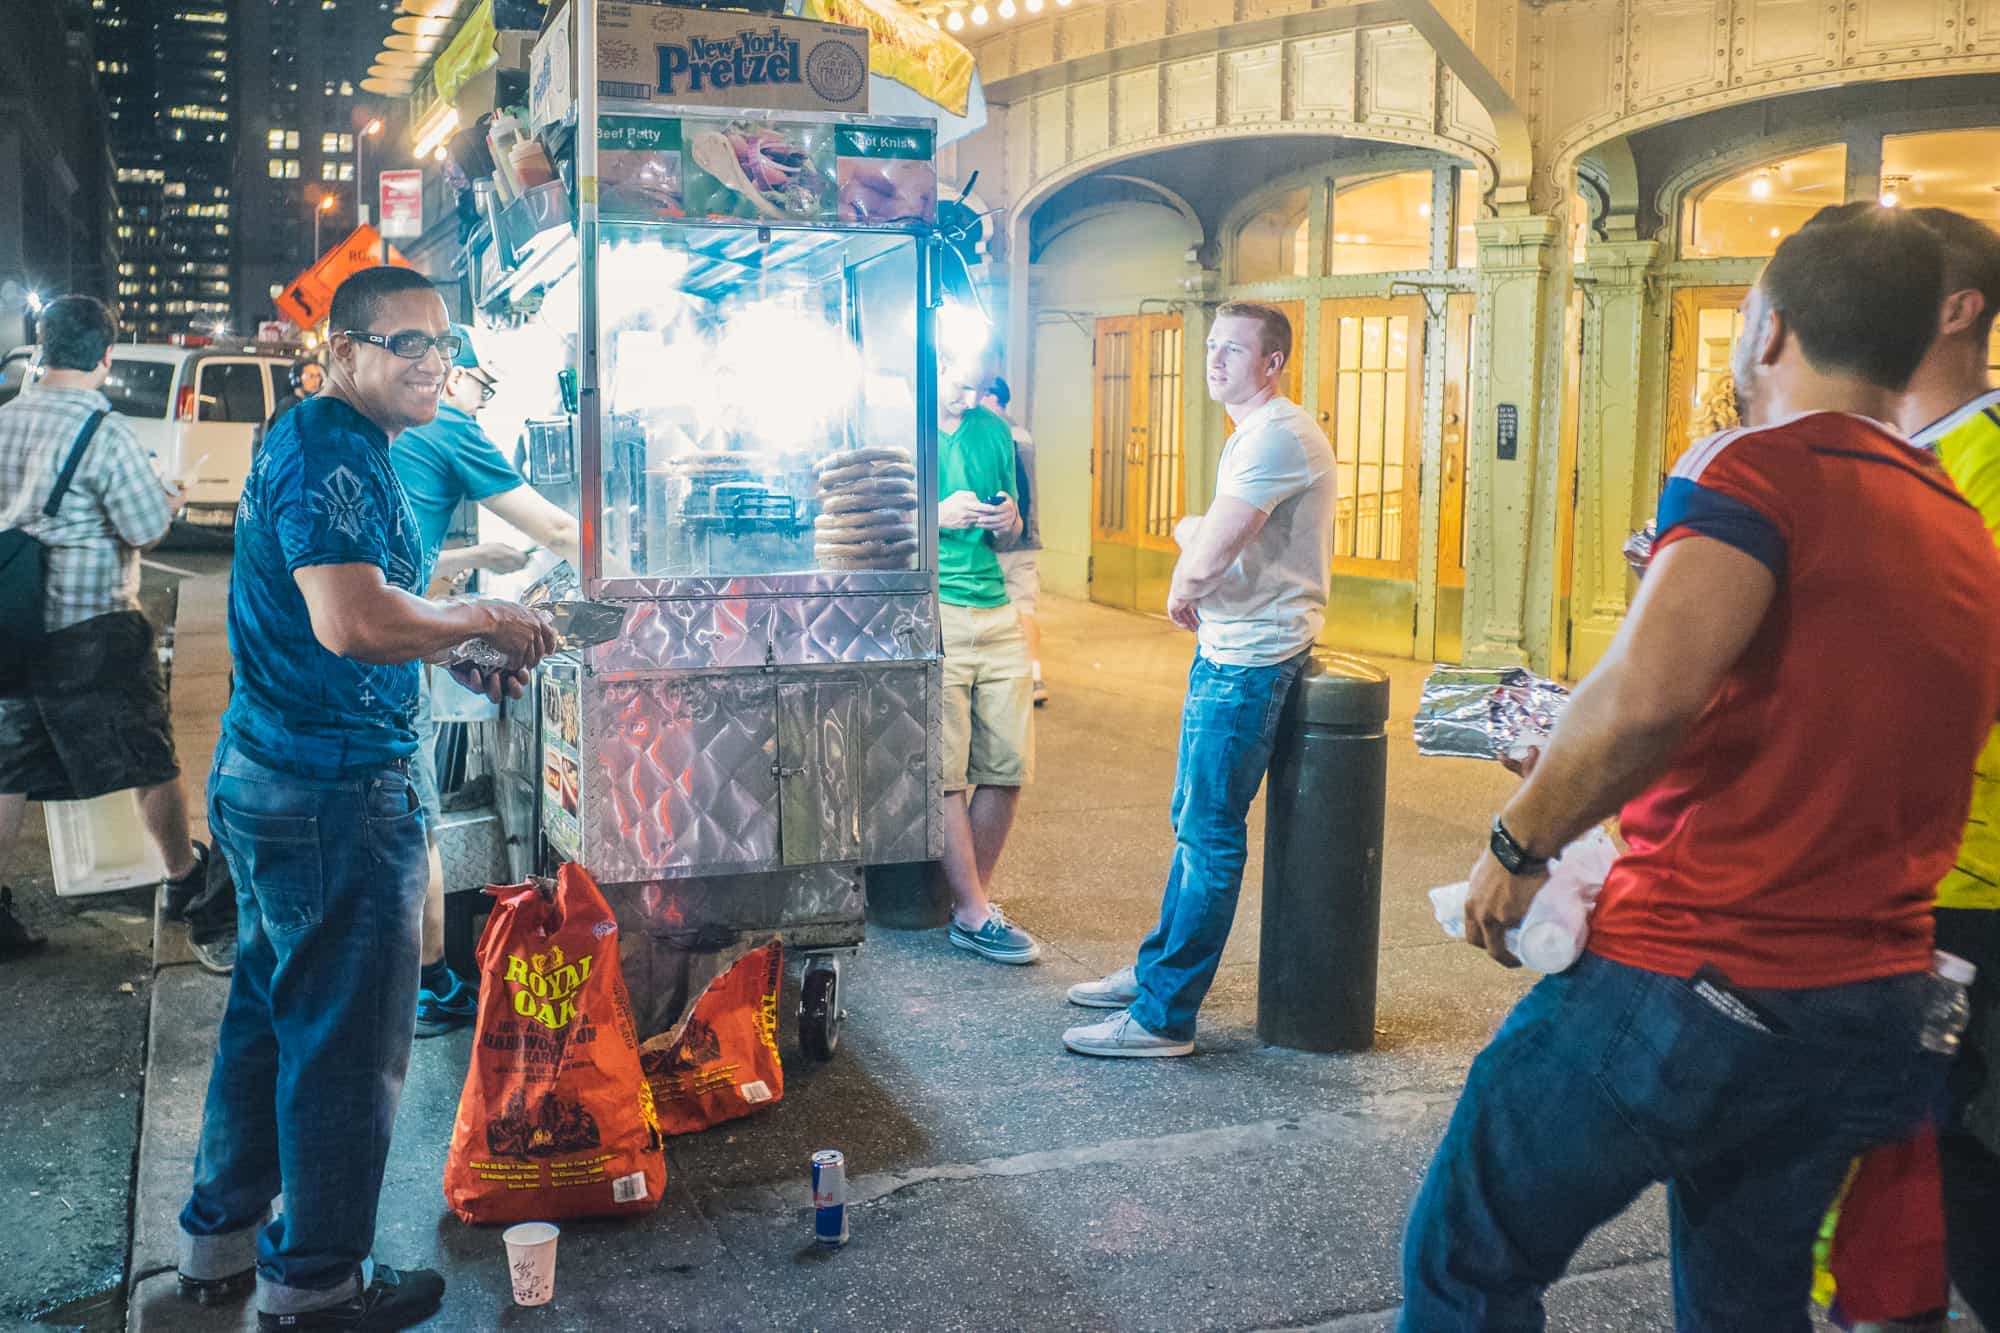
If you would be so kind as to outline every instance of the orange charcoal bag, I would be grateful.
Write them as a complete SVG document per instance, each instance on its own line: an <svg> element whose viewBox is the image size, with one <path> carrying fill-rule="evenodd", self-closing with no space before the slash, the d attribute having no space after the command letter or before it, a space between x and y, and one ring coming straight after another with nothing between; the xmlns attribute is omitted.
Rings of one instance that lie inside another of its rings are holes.
<svg viewBox="0 0 2000 1333"><path fill-rule="evenodd" d="M783 969L781 943L774 941L748 953L709 985L680 1025L644 1043L641 1059L664 1134L673 1135L698 1131L747 1114L783 1099L783 1073L776 1037L777 1009Z"/></svg>
<svg viewBox="0 0 2000 1333"><path fill-rule="evenodd" d="M649 1089L642 1074L635 1022L620 965L616 917L587 871L565 863L557 880L487 888L498 901L483 932L477 954L481 977L473 1053L454 1125L443 1181L447 1205L465 1223L499 1223L648 1213L660 1203L667 1180L663 1146Z"/></svg>

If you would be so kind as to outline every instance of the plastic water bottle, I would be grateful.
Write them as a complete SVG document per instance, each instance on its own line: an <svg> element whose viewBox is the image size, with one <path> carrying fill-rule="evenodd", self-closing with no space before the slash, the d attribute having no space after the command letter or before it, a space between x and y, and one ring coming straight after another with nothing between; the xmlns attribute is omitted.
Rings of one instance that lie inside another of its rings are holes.
<svg viewBox="0 0 2000 1333"><path fill-rule="evenodd" d="M1970 988L1978 972L1974 964L1949 952L1936 950L1930 977L1930 996L1920 1040L1923 1050L1945 1056L1955 1056L1959 1048L1961 1035L1971 1016Z"/></svg>

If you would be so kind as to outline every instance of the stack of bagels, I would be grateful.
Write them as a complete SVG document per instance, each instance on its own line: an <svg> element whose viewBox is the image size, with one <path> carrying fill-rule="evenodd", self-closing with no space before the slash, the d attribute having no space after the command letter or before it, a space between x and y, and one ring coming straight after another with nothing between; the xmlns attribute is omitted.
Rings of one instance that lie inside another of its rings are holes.
<svg viewBox="0 0 2000 1333"><path fill-rule="evenodd" d="M816 493L819 511L814 523L814 558L820 568L854 570L911 568L918 548L919 533L917 475L911 453L894 447L865 447L834 454L817 465Z"/></svg>

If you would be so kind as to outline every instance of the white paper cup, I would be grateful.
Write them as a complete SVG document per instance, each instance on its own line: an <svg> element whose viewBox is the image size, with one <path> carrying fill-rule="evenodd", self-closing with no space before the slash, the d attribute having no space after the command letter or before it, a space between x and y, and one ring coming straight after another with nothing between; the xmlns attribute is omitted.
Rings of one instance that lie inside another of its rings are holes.
<svg viewBox="0 0 2000 1333"><path fill-rule="evenodd" d="M560 1228L548 1223L533 1222L514 1225L503 1233L515 1303L524 1306L535 1306L548 1303L553 1295L557 1242Z"/></svg>

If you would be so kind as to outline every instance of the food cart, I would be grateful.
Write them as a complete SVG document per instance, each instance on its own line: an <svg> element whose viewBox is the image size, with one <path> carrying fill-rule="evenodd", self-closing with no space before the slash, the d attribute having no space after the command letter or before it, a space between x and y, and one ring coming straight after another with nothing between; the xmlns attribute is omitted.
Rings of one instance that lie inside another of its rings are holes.
<svg viewBox="0 0 2000 1333"><path fill-rule="evenodd" d="M559 383L562 411L527 424L527 480L579 517L583 568L556 567L529 589L528 600L583 597L625 608L616 638L544 661L529 694L494 723L496 801L516 875L568 859L591 871L620 918L621 959L643 1038L669 1030L708 982L748 949L777 936L803 965L798 1033L805 1051L829 1058L840 1030L840 957L863 940L863 866L934 859L939 854L940 684L936 567L936 361L932 328L939 286L930 122L838 113L744 111L598 99L585 39L575 107L542 135L561 176L502 207L485 200L491 244L469 256L479 323L495 333L534 329L559 353L546 367L509 366Z"/></svg>

